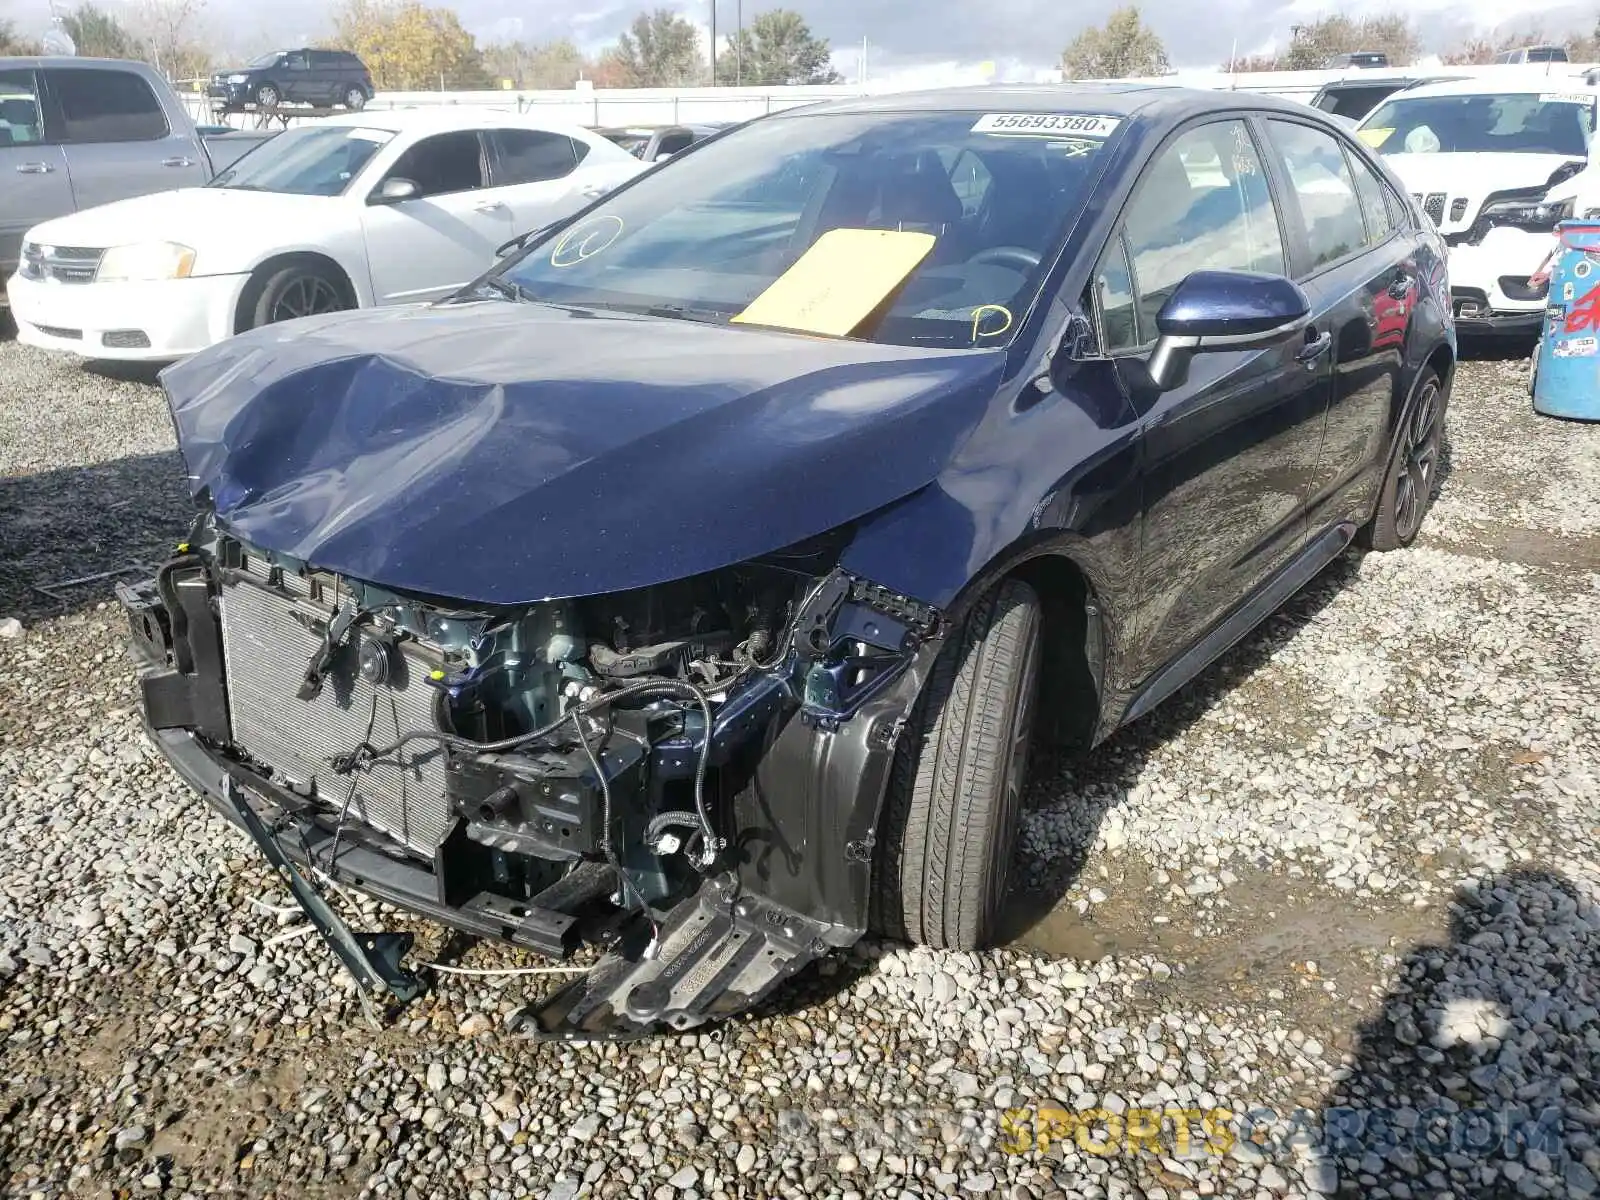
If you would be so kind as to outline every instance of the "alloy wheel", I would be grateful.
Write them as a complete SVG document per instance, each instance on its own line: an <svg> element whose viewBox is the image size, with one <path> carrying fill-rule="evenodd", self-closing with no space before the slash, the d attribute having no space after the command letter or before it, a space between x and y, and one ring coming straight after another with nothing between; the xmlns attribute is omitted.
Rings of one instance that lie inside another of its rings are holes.
<svg viewBox="0 0 1600 1200"><path fill-rule="evenodd" d="M304 275L293 280L284 290L273 305L269 315L269 324L312 315L339 311L346 307L338 291L328 280L316 275Z"/></svg>
<svg viewBox="0 0 1600 1200"><path fill-rule="evenodd" d="M1395 495L1395 532L1402 542L1408 542L1418 532L1435 484L1440 451L1442 416L1441 391L1436 381L1430 380L1418 397L1414 412L1404 432Z"/></svg>

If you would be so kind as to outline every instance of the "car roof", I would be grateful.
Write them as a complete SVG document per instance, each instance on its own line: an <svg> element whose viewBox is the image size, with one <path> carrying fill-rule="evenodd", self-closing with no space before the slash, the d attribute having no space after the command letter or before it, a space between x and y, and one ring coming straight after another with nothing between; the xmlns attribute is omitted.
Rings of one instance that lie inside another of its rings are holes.
<svg viewBox="0 0 1600 1200"><path fill-rule="evenodd" d="M0 56L0 69L46 69L77 66L112 67L149 73L154 69L142 62L134 60L60 55L37 55L33 56Z"/></svg>
<svg viewBox="0 0 1600 1200"><path fill-rule="evenodd" d="M1019 113L1085 113L1124 117L1137 115L1159 118L1247 108L1303 114L1307 106L1258 93L1188 88L1158 84L1076 82L1050 85L975 85L823 102L773 114L774 119L792 115L938 112Z"/></svg>
<svg viewBox="0 0 1600 1200"><path fill-rule="evenodd" d="M1403 96L1396 96L1395 100L1447 96L1546 94L1589 94L1600 100L1600 90L1584 83L1581 75L1552 76L1537 69L1526 74L1518 72L1462 78L1420 85L1406 90Z"/></svg>
<svg viewBox="0 0 1600 1200"><path fill-rule="evenodd" d="M353 126L397 132L433 132L453 129L522 128L552 131L568 135L587 132L576 124L507 109L451 105L439 105L404 109L367 109L357 113L345 113L319 118L315 122L316 126Z"/></svg>

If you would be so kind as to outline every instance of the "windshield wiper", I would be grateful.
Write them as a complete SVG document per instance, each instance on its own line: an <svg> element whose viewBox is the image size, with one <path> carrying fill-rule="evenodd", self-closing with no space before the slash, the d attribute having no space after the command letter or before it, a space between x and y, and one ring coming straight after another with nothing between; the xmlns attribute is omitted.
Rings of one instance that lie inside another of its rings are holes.
<svg viewBox="0 0 1600 1200"><path fill-rule="evenodd" d="M470 296L481 293L486 289L502 298L517 302L536 302L537 298L522 285L510 281L502 277L488 276L478 281L466 295Z"/></svg>
<svg viewBox="0 0 1600 1200"><path fill-rule="evenodd" d="M650 306L641 306L634 311L648 315L706 323L721 324L728 320L728 314L713 309L692 307L673 304L663 304Z"/></svg>

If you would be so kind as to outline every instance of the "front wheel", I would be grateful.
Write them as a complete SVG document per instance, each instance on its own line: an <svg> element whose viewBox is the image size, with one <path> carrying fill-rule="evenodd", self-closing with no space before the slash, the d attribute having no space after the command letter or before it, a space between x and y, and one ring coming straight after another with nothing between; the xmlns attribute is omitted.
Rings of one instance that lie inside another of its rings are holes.
<svg viewBox="0 0 1600 1200"><path fill-rule="evenodd" d="M1411 546L1432 503L1443 447L1443 429L1448 395L1437 373L1426 367L1417 379L1412 406L1402 415L1403 423L1396 436L1392 458L1374 519L1361 533L1360 540L1368 549L1383 551Z"/></svg>
<svg viewBox="0 0 1600 1200"><path fill-rule="evenodd" d="M290 263L255 280L245 301L244 328L250 329L297 318L345 310L353 307L343 282L327 269L308 263Z"/></svg>
<svg viewBox="0 0 1600 1200"><path fill-rule="evenodd" d="M992 937L1005 893L1030 749L1040 660L1041 607L1033 589L1019 580L1005 580L977 602L940 651L897 746L876 843L872 904L873 929L884 935L946 949L975 949Z"/></svg>
<svg viewBox="0 0 1600 1200"><path fill-rule="evenodd" d="M281 101L281 95L274 85L268 84L261 84L256 91L256 103L259 108L266 110L272 110L277 108Z"/></svg>

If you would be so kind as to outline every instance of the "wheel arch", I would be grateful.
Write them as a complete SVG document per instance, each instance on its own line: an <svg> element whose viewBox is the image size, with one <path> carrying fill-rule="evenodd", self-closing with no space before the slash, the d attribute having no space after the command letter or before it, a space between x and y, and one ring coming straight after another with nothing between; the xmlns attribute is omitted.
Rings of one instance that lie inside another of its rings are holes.
<svg viewBox="0 0 1600 1200"><path fill-rule="evenodd" d="M1112 572L1100 563L1096 548L1083 538L1057 530L1047 535L1014 543L971 578L945 612L951 623L960 621L974 602L1009 577L1028 583L1039 597L1042 617L1042 661L1040 706L1036 734L1064 750L1089 749L1108 733L1121 674L1119 648L1126 635L1122 622L1127 604L1118 605L1119 591Z"/></svg>
<svg viewBox="0 0 1600 1200"><path fill-rule="evenodd" d="M1104 710L1106 647L1103 599L1085 569L1067 553L1047 552L1018 561L1001 578L1015 578L1027 583L1039 598L1041 614L1041 665L1036 730L1057 747L1071 751L1088 749L1098 738Z"/></svg>
<svg viewBox="0 0 1600 1200"><path fill-rule="evenodd" d="M241 291L235 307L233 326L235 334L247 329L248 315L266 282L275 271L289 265L309 265L328 270L336 278L353 307L362 307L363 300L350 272L336 259L324 252L309 250L295 250L274 253L251 267L249 281Z"/></svg>

